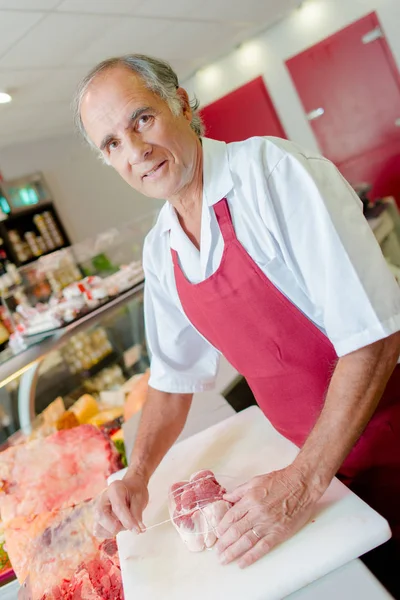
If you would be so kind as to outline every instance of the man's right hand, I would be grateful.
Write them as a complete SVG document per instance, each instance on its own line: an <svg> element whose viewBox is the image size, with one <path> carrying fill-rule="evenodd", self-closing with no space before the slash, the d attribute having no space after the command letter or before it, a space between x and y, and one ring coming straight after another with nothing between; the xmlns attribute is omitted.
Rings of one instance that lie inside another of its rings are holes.
<svg viewBox="0 0 400 600"><path fill-rule="evenodd" d="M140 533L145 532L145 527L142 521L142 515L144 510L147 505L149 497L146 481L138 475L128 473L123 479L112 483L100 496L96 505L96 515L95 536L101 538L113 538L121 531L128 530Z"/></svg>

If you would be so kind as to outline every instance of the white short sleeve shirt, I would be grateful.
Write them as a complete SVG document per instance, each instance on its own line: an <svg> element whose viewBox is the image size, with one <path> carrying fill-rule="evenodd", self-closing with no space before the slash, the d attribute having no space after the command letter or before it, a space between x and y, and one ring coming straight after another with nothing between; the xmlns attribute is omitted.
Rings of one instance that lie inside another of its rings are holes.
<svg viewBox="0 0 400 600"><path fill-rule="evenodd" d="M332 163L318 155L308 153L292 142L275 138L254 137L243 142L227 144L203 138L204 180L200 251L196 249L183 231L173 208L168 202L164 205L155 226L147 236L144 249L145 291L145 317L148 345L152 357L150 385L165 392L186 393L203 391L213 387L218 367L219 353L191 324L184 313L176 289L170 247L177 251L183 271L189 280L196 283L207 278L219 267L224 243L212 206L223 198L227 199L238 240L275 286L311 321L330 339L340 357L400 330L400 289L388 268L379 246L362 212L362 206L357 196Z"/></svg>

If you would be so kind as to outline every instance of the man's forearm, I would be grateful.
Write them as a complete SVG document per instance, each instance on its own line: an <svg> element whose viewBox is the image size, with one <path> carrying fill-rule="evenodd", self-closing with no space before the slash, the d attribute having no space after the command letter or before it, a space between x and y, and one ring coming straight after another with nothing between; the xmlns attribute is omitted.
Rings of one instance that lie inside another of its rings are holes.
<svg viewBox="0 0 400 600"><path fill-rule="evenodd" d="M400 350L400 332L385 339L347 355L339 359L330 384L322 413L294 463L307 481L318 492L323 493L369 422L379 402L389 378L393 371L398 359Z"/></svg>
<svg viewBox="0 0 400 600"><path fill-rule="evenodd" d="M193 395L189 394L172 394L159 391L149 387L148 397L143 409L142 415L127 475L128 478L135 474L140 474L147 482L165 455L181 433L187 418Z"/></svg>

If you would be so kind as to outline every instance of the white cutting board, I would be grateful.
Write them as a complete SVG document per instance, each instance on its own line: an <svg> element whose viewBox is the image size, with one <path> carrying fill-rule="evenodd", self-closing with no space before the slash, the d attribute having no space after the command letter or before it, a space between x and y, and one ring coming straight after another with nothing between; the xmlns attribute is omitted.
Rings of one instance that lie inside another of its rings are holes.
<svg viewBox="0 0 400 600"><path fill-rule="evenodd" d="M390 531L386 521L336 479L321 500L314 520L290 540L250 567L242 571L235 563L221 567L213 550L190 554L170 522L138 536L129 532L119 534L118 539L125 596L127 600L189 600L199 600L219 598L233 600L279 600L391 538ZM254 476L284 467L292 461L299 450L273 428L258 407L252 407L172 447L151 480L150 487L150 503L143 520L147 526L168 519L167 492L169 485L203 468L212 469L216 474L234 476L232 488Z"/></svg>

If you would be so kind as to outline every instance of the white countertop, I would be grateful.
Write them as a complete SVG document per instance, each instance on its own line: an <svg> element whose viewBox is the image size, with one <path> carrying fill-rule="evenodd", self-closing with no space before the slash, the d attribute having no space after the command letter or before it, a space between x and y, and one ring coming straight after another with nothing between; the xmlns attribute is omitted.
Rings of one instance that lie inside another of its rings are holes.
<svg viewBox="0 0 400 600"><path fill-rule="evenodd" d="M304 588L286 598L290 600L338 600L352 600L359 598L365 600L388 600L392 598L359 559L355 560ZM231 416L235 413L232 408L220 394L238 374L226 361L222 361L215 391L195 395L189 418L179 440L184 439ZM131 450L139 420L139 415L135 415L124 426L127 453ZM19 586L17 582L12 583L0 588L0 600L17 600Z"/></svg>
<svg viewBox="0 0 400 600"><path fill-rule="evenodd" d="M352 600L359 598L365 600L388 600L392 598L378 581L364 565L360 560L355 560L304 588L287 598L291 600L336 600ZM234 411L221 394L239 374L224 359L222 360L215 391L195 394L187 423L178 441L182 440L233 415ZM141 415L135 415L124 426L125 441L128 455L132 449L136 431Z"/></svg>

